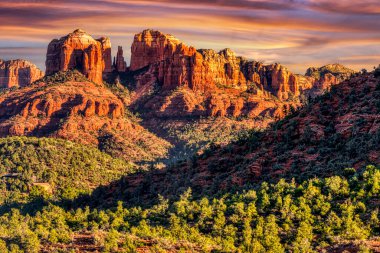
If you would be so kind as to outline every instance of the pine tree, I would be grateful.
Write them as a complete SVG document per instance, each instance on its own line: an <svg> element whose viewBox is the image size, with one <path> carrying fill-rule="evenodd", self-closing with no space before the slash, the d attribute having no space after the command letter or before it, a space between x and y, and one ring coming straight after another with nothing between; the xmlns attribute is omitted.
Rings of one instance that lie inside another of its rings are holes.
<svg viewBox="0 0 380 253"><path fill-rule="evenodd" d="M282 245L280 240L278 227L276 223L276 217L273 215L269 215L266 220L263 237L262 242L263 245L268 253L279 253L284 252L284 249Z"/></svg>
<svg viewBox="0 0 380 253"><path fill-rule="evenodd" d="M300 224L299 228L297 230L297 234L295 239L292 245L293 252L296 253L309 253L313 252L312 246L311 243L313 239L313 236L312 227L308 222L302 221Z"/></svg>

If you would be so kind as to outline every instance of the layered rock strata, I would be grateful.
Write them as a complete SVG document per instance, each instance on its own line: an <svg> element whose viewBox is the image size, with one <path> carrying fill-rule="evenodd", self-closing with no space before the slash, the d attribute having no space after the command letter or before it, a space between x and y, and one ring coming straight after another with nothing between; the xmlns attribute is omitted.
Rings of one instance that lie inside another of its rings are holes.
<svg viewBox="0 0 380 253"><path fill-rule="evenodd" d="M28 61L24 60L17 59L17 60L4 61L0 59L0 87L2 88L19 87L23 87L29 85L35 81L43 77L44 73L36 66Z"/></svg>
<svg viewBox="0 0 380 253"><path fill-rule="evenodd" d="M103 72L111 71L111 45L108 38L101 38L98 40L93 39L91 36L81 29L77 29L72 33L59 39L55 39L48 45L46 61L46 74L49 75L61 71L65 71L75 69L79 70L82 73L90 80L96 83L101 84L103 80L102 78Z"/></svg>

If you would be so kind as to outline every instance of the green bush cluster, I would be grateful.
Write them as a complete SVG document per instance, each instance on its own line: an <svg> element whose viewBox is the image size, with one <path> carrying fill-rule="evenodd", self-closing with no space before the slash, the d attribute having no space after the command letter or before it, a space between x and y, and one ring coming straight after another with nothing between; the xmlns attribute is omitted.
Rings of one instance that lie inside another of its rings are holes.
<svg viewBox="0 0 380 253"><path fill-rule="evenodd" d="M47 197L46 189L39 189L42 187L32 186L36 183L45 183L51 190L52 197L56 197L66 199L73 199L82 193L86 193L97 186L108 183L119 178L132 170L133 166L127 162L121 159L116 159L94 148L60 139L25 137L8 137L6 138L0 138L0 188L1 193L0 197L0 205L23 201L27 198L38 199L38 196Z"/></svg>
<svg viewBox="0 0 380 253"><path fill-rule="evenodd" d="M48 85L52 85L57 84L61 85L62 84L70 81L75 82L90 82L81 72L75 69L73 70L63 71L57 72L51 75L46 76L41 79L36 81L35 83L41 82L41 81L46 83Z"/></svg>
<svg viewBox="0 0 380 253"><path fill-rule="evenodd" d="M329 246L349 241L363 241L380 235L379 209L380 193L380 168L368 166L360 174L351 169L345 169L349 177L335 176L324 179L310 179L300 184L290 181L281 180L275 184L263 183L257 188L247 189L239 193L229 193L217 198L211 199L204 197L200 199L193 199L190 189L183 193L177 201L170 202L162 197L158 198L157 204L149 208L133 207L125 207L121 201L117 206L104 209L92 209L88 207L73 209L67 209L48 203L39 211L32 215L22 215L16 208L0 217L0 246L3 252L37 252L42 247L52 248L70 244L76 234L92 234L96 245L104 252L135 252L138 247L148 245L157 252L171 249L204 252L310 252L321 251Z"/></svg>

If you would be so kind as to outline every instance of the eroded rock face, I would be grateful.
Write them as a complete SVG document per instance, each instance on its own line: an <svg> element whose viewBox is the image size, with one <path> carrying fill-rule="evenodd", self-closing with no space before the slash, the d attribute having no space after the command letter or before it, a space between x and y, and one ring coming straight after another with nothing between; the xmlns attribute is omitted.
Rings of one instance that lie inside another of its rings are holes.
<svg viewBox="0 0 380 253"><path fill-rule="evenodd" d="M169 144L146 130L137 123L125 116L125 110L123 102L108 89L90 82L77 82L71 81L57 85L47 85L42 82L0 95L0 136L18 135L61 138L97 147L103 143L104 138L111 138L117 142L117 154L131 161L149 160L164 155Z"/></svg>
<svg viewBox="0 0 380 253"><path fill-rule="evenodd" d="M313 67L308 68L306 72L305 76L314 78L316 80L314 88L322 89L324 90L329 88L333 85L340 83L345 80L349 79L352 75L356 73L355 71L348 68L340 64L328 64L330 65L326 65L319 68Z"/></svg>
<svg viewBox="0 0 380 253"><path fill-rule="evenodd" d="M328 65L321 68L309 69L305 76L292 73L285 67L279 64L265 64L255 61L250 61L238 56L230 49L225 49L219 52L207 49L197 50L193 47L186 45L171 35L166 35L158 31L146 30L135 36L132 46L131 71L141 70L135 73L136 91L131 103L138 103L141 97L152 93L155 89L160 91L147 102L143 98L144 108L158 116L168 117L195 116L240 116L272 118L282 117L293 107L300 106L300 95L313 95L318 94L331 86L339 83L354 72L340 65Z"/></svg>
<svg viewBox="0 0 380 253"><path fill-rule="evenodd" d="M101 44L102 53L103 67L103 72L107 73L112 72L112 62L111 47L111 43L109 38L107 37L103 37L101 38L96 40L99 41Z"/></svg>
<svg viewBox="0 0 380 253"><path fill-rule="evenodd" d="M265 65L261 63L253 61L247 61L241 57L237 57L233 51L229 49L225 49L219 52L212 50L197 50L193 47L187 46L171 35L166 35L157 31L146 30L135 36L132 46L131 65L131 70L137 70L145 67L149 67L149 76L155 78L157 82L161 84L164 90L173 90L180 86L185 86L195 91L203 91L201 92L216 90L221 87L235 88L244 91L248 88L250 84L255 84L259 89L269 91L274 95L281 99L288 99L291 93L297 96L303 88L312 86L313 79L304 79L301 85L298 77L279 64Z"/></svg>
<svg viewBox="0 0 380 253"><path fill-rule="evenodd" d="M99 84L103 81L102 77L103 71L110 71L111 65L110 44L109 39L103 38L96 40L82 30L78 29L72 33L59 39L53 39L48 46L46 62L46 74L49 75L59 71L64 71L76 69L83 73L88 79Z"/></svg>
<svg viewBox="0 0 380 253"><path fill-rule="evenodd" d="M127 65L123 55L123 50L121 46L119 46L118 49L114 65L116 70L119 72L125 72L127 69Z"/></svg>
<svg viewBox="0 0 380 253"><path fill-rule="evenodd" d="M241 58L237 57L231 50L227 49L223 50L218 53L212 50L201 50L197 51L194 47L187 46L171 35L166 35L158 31L146 30L135 36L132 46L131 65L131 71L149 67L149 73L155 73L154 78L163 85L163 89L168 90L172 90L179 86L186 86L193 90L205 91L210 90L215 90L218 85L226 85L242 89L246 89L246 80L240 69Z"/></svg>
<svg viewBox="0 0 380 253"><path fill-rule="evenodd" d="M29 85L35 81L43 77L44 73L38 68L33 64L27 61L18 59L19 60L14 60L6 61L0 60L0 87L2 88L19 87L23 87Z"/></svg>
<svg viewBox="0 0 380 253"><path fill-rule="evenodd" d="M148 30L144 30L143 32L135 35L131 50L132 51L131 60L131 64L130 69L133 71L140 69L163 60L170 59L175 51L177 50L177 46L182 43L172 35L166 35L158 31Z"/></svg>
<svg viewBox="0 0 380 253"><path fill-rule="evenodd" d="M279 64L262 65L262 63L253 61L246 61L242 66L242 70L248 82L255 84L259 89L271 92L273 95L282 100L286 100L289 99L290 95L297 96L303 91L301 90L310 89L313 85L315 80L312 78L304 78L303 76L297 75L292 73L283 66Z"/></svg>

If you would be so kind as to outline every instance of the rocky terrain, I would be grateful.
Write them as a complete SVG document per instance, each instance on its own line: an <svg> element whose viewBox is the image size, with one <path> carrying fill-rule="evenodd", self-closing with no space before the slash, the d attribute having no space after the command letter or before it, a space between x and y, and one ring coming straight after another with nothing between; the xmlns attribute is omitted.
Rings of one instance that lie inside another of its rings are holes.
<svg viewBox="0 0 380 253"><path fill-rule="evenodd" d="M186 45L172 35L166 35L158 31L147 30L135 35L131 50L131 61L130 74L133 78L134 83L126 83L134 92L132 99L132 107L152 116L168 118L173 117L200 117L215 116L248 117L254 119L261 117L280 118L284 116L290 107L298 107L300 103L300 95L308 95L321 92L349 77L354 71L336 65L332 65L321 68L317 74L318 69L311 68L305 76L293 74L283 66L279 64L264 65L262 62L250 61L238 56L231 49L225 49L219 52L212 50L197 50L193 47Z"/></svg>
<svg viewBox="0 0 380 253"><path fill-rule="evenodd" d="M144 196L148 199L160 193L165 196L174 196L188 187L192 188L194 194L213 194L260 181L295 177L298 181L317 176L321 177L344 173L341 168L353 168L357 169L367 164L378 164L380 160L380 121L379 112L380 80L371 73L359 75L334 87L330 92L315 99L309 104L272 125L266 130L262 132L255 131L232 144L222 147L212 147L201 155L190 157L185 161L175 166L162 170L157 170L128 176L110 186L113 190L108 195L113 199L118 192L123 192L122 199ZM144 184L144 188L139 187Z"/></svg>
<svg viewBox="0 0 380 253"><path fill-rule="evenodd" d="M172 153L178 150L191 150L195 152L208 146L215 138L198 142L199 138L194 134L189 134L185 141L181 136L183 131L188 131L185 127L189 121L200 122L201 118L216 117L228 121L230 137L222 133L223 140L233 140L239 129L264 128L270 123L283 117L307 101L306 97L319 94L351 76L355 72L337 64L308 69L305 76L292 73L283 66L277 63L266 65L260 62L248 60L238 56L229 48L218 52L208 49L198 50L191 46L186 45L174 36L151 30L146 30L135 35L131 48L131 63L128 67L123 55L123 49L119 45L116 57L111 65L111 43L109 38L94 39L82 29L78 29L59 39L54 39L48 46L46 58L46 71L47 77L60 73L76 70L82 73L88 80L81 79L77 82L69 82L63 77L56 76L52 86L43 81L30 87L2 95L0 99L2 104L0 130L2 136L13 135L54 136L79 141L86 144L98 145L102 150L112 149L115 154L137 159L136 155L132 153L126 155L123 150L138 138L142 131L149 136L148 132L139 127L132 131L131 124L125 124L124 116L128 110L139 113L143 120L141 124L152 132L171 142L174 146ZM8 83L2 87L19 86L27 86L42 77L43 73L29 63L22 61L12 61L7 63L3 74ZM207 136L207 129L216 129L212 120L207 120L208 126L195 131L199 135ZM134 136L132 139L107 133L111 130L129 132ZM154 150L161 154L169 146L161 140ZM103 79L114 84L112 89L108 89L103 83ZM194 143L198 144L198 149L186 147L187 143ZM144 153L144 146L151 151L150 144L144 144L139 149ZM164 131L169 125L176 135ZM143 155L140 159L145 160L148 155ZM216 144L227 144L222 141Z"/></svg>
<svg viewBox="0 0 380 253"><path fill-rule="evenodd" d="M21 89L10 91L0 96L0 133L1 137L10 136L29 136L62 138L98 147L103 150L128 159L132 161L140 160L149 160L165 154L165 150L170 144L156 137L127 116L126 109L122 101L107 88L91 82L77 72L68 72L66 73L59 73L43 79L39 82Z"/></svg>
<svg viewBox="0 0 380 253"><path fill-rule="evenodd" d="M4 61L0 59L0 88L23 87L29 85L35 81L43 77L44 73L33 64L27 61L23 60L14 60Z"/></svg>
<svg viewBox="0 0 380 253"><path fill-rule="evenodd" d="M131 50L131 63L128 67L120 45L112 64L111 41L107 38L94 39L82 30L78 29L66 36L52 41L47 48L46 75L25 61L0 62L3 79L0 104L0 252L277 252L359 252L378 251L380 175L380 66L373 72L357 73L339 64L308 69L305 75L294 74L278 63L267 64L238 57L230 48L219 51L189 47L173 36L149 29L135 35Z"/></svg>

